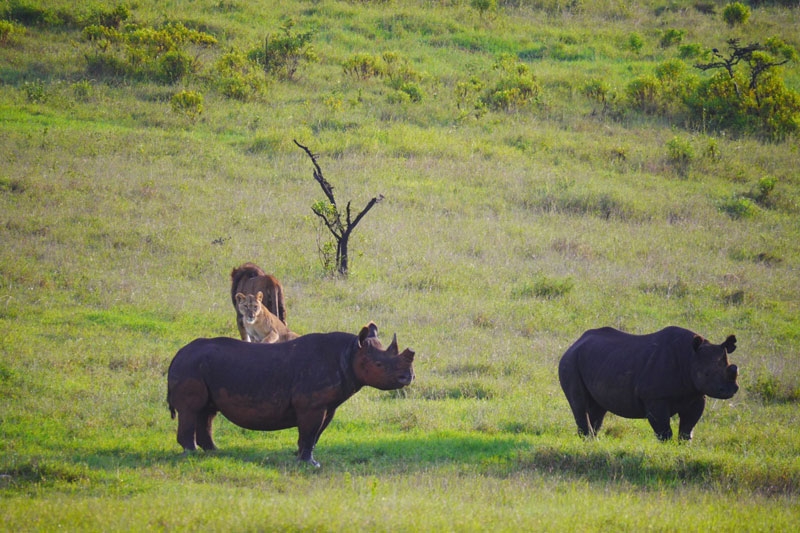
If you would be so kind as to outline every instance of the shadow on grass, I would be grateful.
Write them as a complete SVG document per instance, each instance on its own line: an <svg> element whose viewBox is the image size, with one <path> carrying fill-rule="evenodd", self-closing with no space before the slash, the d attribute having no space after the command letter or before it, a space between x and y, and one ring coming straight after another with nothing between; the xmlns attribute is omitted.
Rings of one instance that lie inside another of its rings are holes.
<svg viewBox="0 0 800 533"><path fill-rule="evenodd" d="M792 495L800 493L800 476L797 468L764 465L743 470L726 458L695 451L688 447L682 449L666 444L662 452L650 448L639 450L585 442L559 446L552 443L538 444L526 436L495 434L431 433L374 438L367 441L346 441L346 435L336 435L327 441L323 437L314 454L323 467L319 470L296 460L294 446L285 446L285 441L261 443L234 443L212 452L199 451L184 455L179 452L120 449L107 449L66 459L23 459L10 467L0 468L0 489L23 489L35 485L51 485L58 482L76 484L89 480L98 481L113 479L122 469L158 471L168 478L176 477L215 482L252 484L254 479L292 474L308 475L346 473L358 475L399 475L437 471L504 477L533 474L559 481L582 480L597 485L620 484L649 489L695 486L705 489L735 490L744 489L767 495Z"/></svg>

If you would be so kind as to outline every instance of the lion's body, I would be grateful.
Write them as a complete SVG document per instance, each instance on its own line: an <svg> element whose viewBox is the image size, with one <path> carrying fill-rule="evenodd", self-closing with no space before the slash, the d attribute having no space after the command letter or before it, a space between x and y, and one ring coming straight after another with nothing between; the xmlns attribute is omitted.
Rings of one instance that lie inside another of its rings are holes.
<svg viewBox="0 0 800 533"><path fill-rule="evenodd" d="M247 340L247 334L239 307L236 298L237 292L246 295L256 295L259 291L263 293L265 307L286 326L286 315L283 289L280 283L274 276L266 274L263 270L256 265L248 262L231 271L231 294L232 302L236 312L236 322L242 340Z"/></svg>
<svg viewBox="0 0 800 533"><path fill-rule="evenodd" d="M260 343L270 343L283 342L297 338L299 335L289 330L283 322L263 305L263 293L259 290L256 295L239 293L235 295L238 312L242 315L246 336L243 340Z"/></svg>

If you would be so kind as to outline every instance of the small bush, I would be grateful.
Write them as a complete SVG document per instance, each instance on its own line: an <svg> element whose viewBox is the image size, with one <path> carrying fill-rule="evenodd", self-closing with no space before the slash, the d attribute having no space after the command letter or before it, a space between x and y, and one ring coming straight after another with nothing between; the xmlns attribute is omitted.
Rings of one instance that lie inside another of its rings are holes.
<svg viewBox="0 0 800 533"><path fill-rule="evenodd" d="M689 168L694 158L694 151L691 142L687 139L675 136L667 142L667 148L668 160L673 167L677 170L680 175L685 177L688 173Z"/></svg>
<svg viewBox="0 0 800 533"><path fill-rule="evenodd" d="M248 56L249 59L261 64L266 73L279 76L284 79L293 80L302 62L315 62L319 59L310 43L314 35L313 31L298 32L293 30L295 24L294 20L290 19L280 27L282 33L276 36L268 35L265 40L265 44L263 48L252 51Z"/></svg>
<svg viewBox="0 0 800 533"><path fill-rule="evenodd" d="M734 219L740 219L751 218L759 211L753 201L748 198L737 195L736 195L724 200L719 203L719 209Z"/></svg>
<svg viewBox="0 0 800 533"><path fill-rule="evenodd" d="M162 82L172 84L179 81L189 74L195 71L196 69L193 57L184 51L180 50L170 50L161 56L158 63L158 77Z"/></svg>
<svg viewBox="0 0 800 533"><path fill-rule="evenodd" d="M46 84L40 80L36 80L31 82L25 82L23 85L23 90L28 101L32 103L44 103L48 98L48 94Z"/></svg>
<svg viewBox="0 0 800 533"><path fill-rule="evenodd" d="M691 43L689 44L683 44L678 47L678 57L682 59L692 59L701 57L704 53L704 49L702 45L698 43Z"/></svg>
<svg viewBox="0 0 800 533"><path fill-rule="evenodd" d="M766 207L772 207L774 203L774 199L771 195L777 183L777 179L770 177L762 177L746 196L754 201L759 205Z"/></svg>
<svg viewBox="0 0 800 533"><path fill-rule="evenodd" d="M183 90L173 95L170 102L173 112L180 114L183 114L193 119L199 116L204 111L203 102L204 104L203 97L199 92Z"/></svg>
<svg viewBox="0 0 800 533"><path fill-rule="evenodd" d="M637 54L640 53L644 46L644 40L640 34L634 32L628 36L627 45L627 49Z"/></svg>
<svg viewBox="0 0 800 533"><path fill-rule="evenodd" d="M627 95L632 107L636 110L649 114L656 113L659 108L659 100L660 84L658 79L651 75L644 75L633 80L627 85L626 90Z"/></svg>
<svg viewBox="0 0 800 533"><path fill-rule="evenodd" d="M25 34L26 30L24 27L5 20L0 20L0 46L11 46L17 44L19 41L19 37Z"/></svg>
<svg viewBox="0 0 800 533"><path fill-rule="evenodd" d="M91 82L87 80L81 80L72 84L71 87L73 94L74 98L78 101L83 102L88 102L91 98L94 92L94 88Z"/></svg>
<svg viewBox="0 0 800 533"><path fill-rule="evenodd" d="M722 12L723 20L731 27L738 25L744 25L749 19L751 12L749 7L739 2L735 2L726 5Z"/></svg>
<svg viewBox="0 0 800 533"><path fill-rule="evenodd" d="M537 102L541 92L540 86L526 64L517 61L512 55L502 55L496 63L494 67L502 73L500 79L481 96L480 103L493 110L510 112L519 110Z"/></svg>
<svg viewBox="0 0 800 533"><path fill-rule="evenodd" d="M380 58L366 53L359 53L350 57L343 65L343 69L346 74L361 80L365 80L370 78L383 76L386 72L385 66Z"/></svg>
<svg viewBox="0 0 800 533"><path fill-rule="evenodd" d="M660 43L661 48L667 48L678 45L682 40L685 35L685 30L679 30L671 28L663 33L661 38Z"/></svg>
<svg viewBox="0 0 800 533"><path fill-rule="evenodd" d="M231 50L220 57L212 69L211 78L218 91L226 97L238 100L245 101L258 97L266 92L267 82L262 69L260 69L258 64L250 60L242 53L236 50Z"/></svg>

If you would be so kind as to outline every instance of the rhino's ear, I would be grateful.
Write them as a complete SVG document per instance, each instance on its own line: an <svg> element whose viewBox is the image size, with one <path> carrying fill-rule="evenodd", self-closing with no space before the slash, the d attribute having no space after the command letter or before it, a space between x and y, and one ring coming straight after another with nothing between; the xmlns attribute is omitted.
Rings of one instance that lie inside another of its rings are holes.
<svg viewBox="0 0 800 533"><path fill-rule="evenodd" d="M363 344L366 339L370 337L377 338L378 329L374 322L370 322L362 328L359 334L359 344Z"/></svg>
<svg viewBox="0 0 800 533"><path fill-rule="evenodd" d="M259 303L261 303L263 299L263 293L260 291L257 292L256 298Z"/></svg>
<svg viewBox="0 0 800 533"><path fill-rule="evenodd" d="M693 339L693 351L697 351L701 345L705 342L705 340L702 336L698 335L695 335Z"/></svg>
<svg viewBox="0 0 800 533"><path fill-rule="evenodd" d="M243 293L240 292L235 295L236 302L239 303L240 303L247 298L245 296Z"/></svg>
<svg viewBox="0 0 800 533"><path fill-rule="evenodd" d="M724 348L726 349L727 353L732 353L736 348L736 339L735 335L730 335L725 341L723 344Z"/></svg>

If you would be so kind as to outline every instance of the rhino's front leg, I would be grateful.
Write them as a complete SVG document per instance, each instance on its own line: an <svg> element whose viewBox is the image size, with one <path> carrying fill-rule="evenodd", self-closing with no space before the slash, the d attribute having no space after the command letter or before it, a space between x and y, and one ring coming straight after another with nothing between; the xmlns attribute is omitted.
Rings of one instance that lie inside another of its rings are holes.
<svg viewBox="0 0 800 533"><path fill-rule="evenodd" d="M670 424L670 417L669 404L665 401L651 401L645 402L646 415L649 422L659 440L663 441L667 441L671 439L673 434Z"/></svg>
<svg viewBox="0 0 800 533"><path fill-rule="evenodd" d="M313 451L316 444L322 431L326 425L325 421L326 417L326 410L321 409L302 413L298 413L298 430L299 434L298 443L298 460L304 461L316 467L321 466L313 457Z"/></svg>
<svg viewBox="0 0 800 533"><path fill-rule="evenodd" d="M692 438L693 429L701 417L705 406L705 396L701 396L696 400L679 411L679 439L690 441Z"/></svg>

